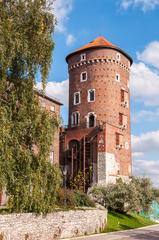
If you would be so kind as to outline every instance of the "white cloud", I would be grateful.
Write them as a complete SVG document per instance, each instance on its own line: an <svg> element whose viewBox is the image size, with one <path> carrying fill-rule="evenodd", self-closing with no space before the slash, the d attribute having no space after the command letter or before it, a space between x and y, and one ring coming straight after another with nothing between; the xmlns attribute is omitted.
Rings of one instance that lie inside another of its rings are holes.
<svg viewBox="0 0 159 240"><path fill-rule="evenodd" d="M66 45L69 46L73 44L76 40L74 36L71 34L69 34L66 39Z"/></svg>
<svg viewBox="0 0 159 240"><path fill-rule="evenodd" d="M46 88L46 94L49 96L59 99L61 102L62 103L66 106L68 106L68 102L69 82L68 80L65 80L61 82L48 82ZM43 88L41 87L41 83L39 81L36 86L39 89Z"/></svg>
<svg viewBox="0 0 159 240"><path fill-rule="evenodd" d="M137 158L143 156L145 154L142 152L133 152L132 155L133 158Z"/></svg>
<svg viewBox="0 0 159 240"><path fill-rule="evenodd" d="M159 0L121 0L121 7L126 10L130 7L141 7L141 9L145 12L149 10L152 10L159 6Z"/></svg>
<svg viewBox="0 0 159 240"><path fill-rule="evenodd" d="M147 177L151 178L152 182L153 182L154 186L159 187L159 160L134 160L133 163L133 174L137 176Z"/></svg>
<svg viewBox="0 0 159 240"><path fill-rule="evenodd" d="M143 101L145 105L150 105L148 106L155 105L159 105L159 99L158 95L159 91L159 75L153 70L147 66L146 67L145 63L140 62L138 63L134 63L131 70L130 77L131 90L132 96L136 98L138 100Z"/></svg>
<svg viewBox="0 0 159 240"><path fill-rule="evenodd" d="M152 42L146 46L145 50L141 53L137 53L138 58L139 60L144 62L150 64L159 69L159 41L154 41Z"/></svg>
<svg viewBox="0 0 159 240"><path fill-rule="evenodd" d="M68 17L71 11L72 11L73 5L73 0L56 0L53 6L54 8L54 12L58 22L57 27L57 31L62 32L66 31L65 30L65 24L68 19Z"/></svg>
<svg viewBox="0 0 159 240"><path fill-rule="evenodd" d="M148 152L159 152L159 130L155 131L153 131L151 132L145 133L139 136L136 136L132 135L132 146L133 152L147 153Z"/></svg>
<svg viewBox="0 0 159 240"><path fill-rule="evenodd" d="M147 121L151 122L154 121L158 121L159 119L159 109L158 107L155 111L151 111L143 110L139 112L132 113L131 118L132 122L136 123L138 122Z"/></svg>
<svg viewBox="0 0 159 240"><path fill-rule="evenodd" d="M133 151L132 155L133 159L133 175L138 176L151 178L152 182L153 182L154 186L159 187L159 160L146 159L151 153L159 152L159 129L158 131L150 132L143 134L139 136L132 136L132 147Z"/></svg>

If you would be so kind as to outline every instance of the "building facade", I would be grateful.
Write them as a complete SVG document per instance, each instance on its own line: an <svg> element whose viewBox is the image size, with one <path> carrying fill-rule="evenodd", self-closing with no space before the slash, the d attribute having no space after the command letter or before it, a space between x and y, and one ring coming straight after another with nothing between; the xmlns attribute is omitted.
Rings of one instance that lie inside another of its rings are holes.
<svg viewBox="0 0 159 240"><path fill-rule="evenodd" d="M103 184L116 181L116 178L120 177L126 180L131 176L132 170L131 156L130 121L130 102L129 79L129 73L132 60L130 56L121 49L106 40L102 36L98 38L65 57L68 64L69 78L69 112L68 127L61 132L61 144L60 148L61 153L60 157L61 165L67 166L68 174L72 179L80 170L86 175L90 168L92 169L92 177L91 181L94 183Z"/></svg>
<svg viewBox="0 0 159 240"><path fill-rule="evenodd" d="M49 96L41 94L42 93L38 92L39 99L41 107L45 109L45 110L50 112L51 114L55 115L60 118L60 109L63 104L58 100ZM59 129L57 129L53 138L52 145L50 153L50 161L54 164L59 164Z"/></svg>

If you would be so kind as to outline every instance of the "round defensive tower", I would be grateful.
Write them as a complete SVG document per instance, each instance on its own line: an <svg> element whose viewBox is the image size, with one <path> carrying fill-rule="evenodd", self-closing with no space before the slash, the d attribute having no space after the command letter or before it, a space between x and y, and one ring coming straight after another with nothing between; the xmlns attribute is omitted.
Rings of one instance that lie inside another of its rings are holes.
<svg viewBox="0 0 159 240"><path fill-rule="evenodd" d="M103 125L108 126L102 141L100 135L99 137L97 145L98 150L97 165L104 160L100 159L100 143L104 142L103 145L103 154L101 159L103 159L103 155L107 164L104 165L104 172L101 173L98 166L98 175L104 174L111 175L110 172L115 175L127 176L131 176L131 157L130 124L130 104L129 81L129 73L132 62L132 58L125 52L102 37L98 37L93 41L71 53L65 58L68 64L69 74L69 110L68 129L73 137L76 138L82 134L84 135L84 131L89 132L98 125ZM113 170L113 165L115 170Z"/></svg>
<svg viewBox="0 0 159 240"><path fill-rule="evenodd" d="M68 63L69 73L69 127L76 127L85 128L92 127L100 121L109 123L118 126L122 115L127 116L127 131L129 131L130 119L129 96L129 69L132 63L132 59L124 51L112 44L102 37L98 37L98 38L81 48L67 56L66 59ZM92 120L94 115L94 121Z"/></svg>

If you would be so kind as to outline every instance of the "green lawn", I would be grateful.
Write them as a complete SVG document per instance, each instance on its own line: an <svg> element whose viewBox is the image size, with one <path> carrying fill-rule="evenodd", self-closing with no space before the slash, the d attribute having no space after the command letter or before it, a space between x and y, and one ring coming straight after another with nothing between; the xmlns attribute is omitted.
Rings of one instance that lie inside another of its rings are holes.
<svg viewBox="0 0 159 240"><path fill-rule="evenodd" d="M146 226L155 224L155 223L138 215L139 214L123 214L112 211L108 213L108 221L107 225L104 230L103 232L110 232L124 230L132 229Z"/></svg>

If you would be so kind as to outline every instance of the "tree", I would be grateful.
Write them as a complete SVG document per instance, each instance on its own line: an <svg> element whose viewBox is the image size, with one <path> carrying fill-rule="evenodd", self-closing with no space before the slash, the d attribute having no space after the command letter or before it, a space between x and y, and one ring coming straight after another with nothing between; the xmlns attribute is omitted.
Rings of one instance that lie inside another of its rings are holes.
<svg viewBox="0 0 159 240"><path fill-rule="evenodd" d="M37 94L34 89L36 82L36 75L40 73L44 90L50 66L54 44L52 38L55 22L54 15L49 12L47 6L46 0L1 0L0 3L0 93L0 186L1 190L5 188L9 199L8 204L11 211L21 212L22 211L47 212L51 211L54 206L57 191L59 186L60 178L60 174L57 168L49 163L48 159L53 136L59 124L58 118L41 109L39 105ZM35 153L34 146L38 147L38 153Z"/></svg>
<svg viewBox="0 0 159 240"><path fill-rule="evenodd" d="M132 211L139 212L143 210L144 211L149 211L152 202L154 198L153 190L150 179L146 178L142 178L134 177L128 182L123 182L122 179L118 179L116 183L114 184L107 184L106 186L100 187L95 187L89 192L93 195L94 200L101 204L105 207L109 209L112 209L119 212L125 212Z"/></svg>

